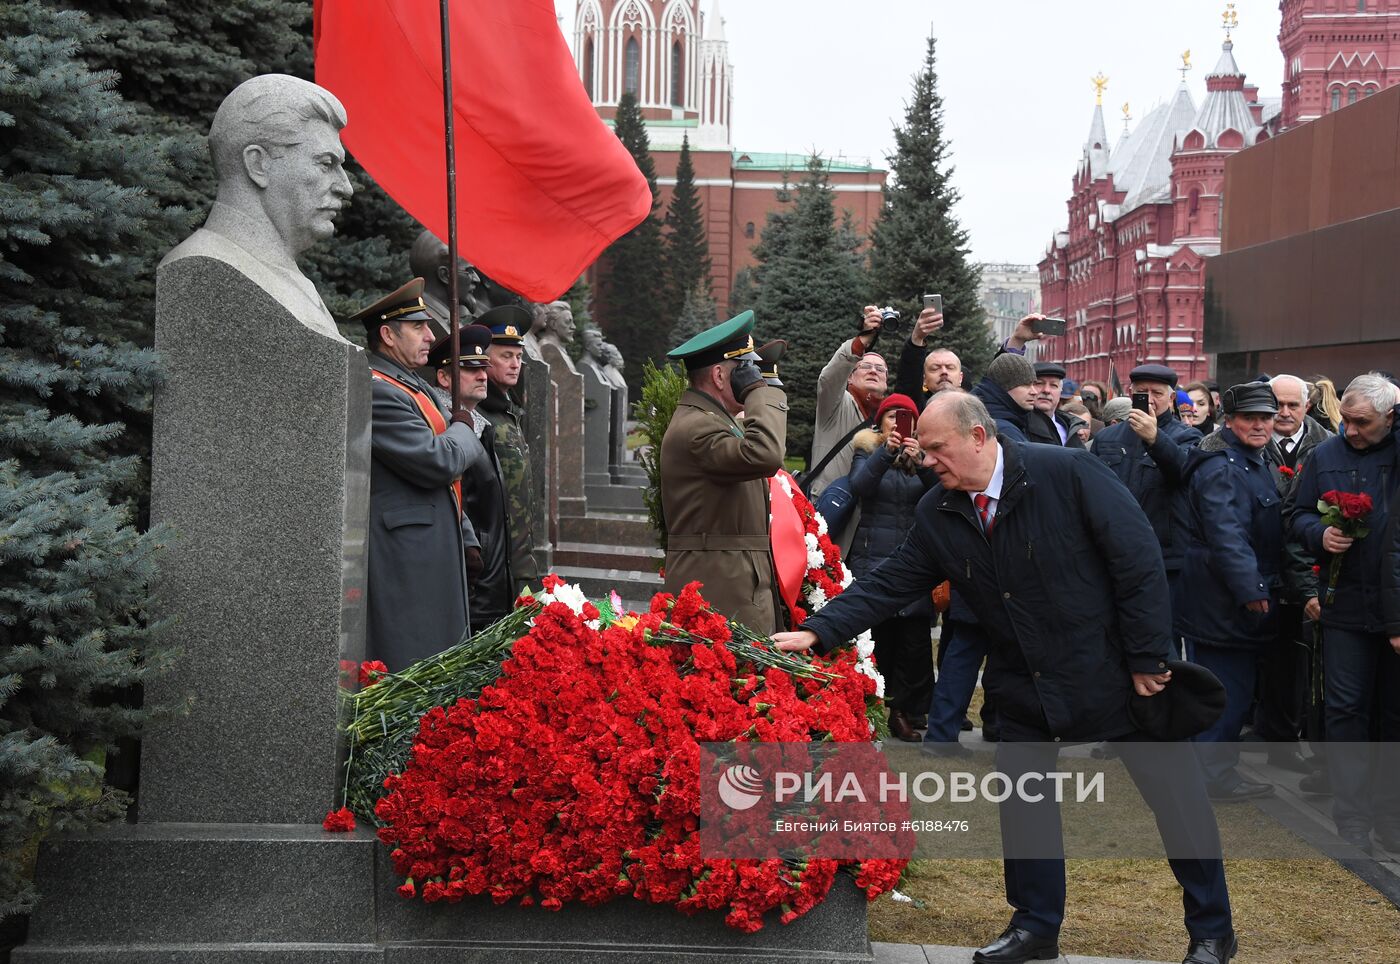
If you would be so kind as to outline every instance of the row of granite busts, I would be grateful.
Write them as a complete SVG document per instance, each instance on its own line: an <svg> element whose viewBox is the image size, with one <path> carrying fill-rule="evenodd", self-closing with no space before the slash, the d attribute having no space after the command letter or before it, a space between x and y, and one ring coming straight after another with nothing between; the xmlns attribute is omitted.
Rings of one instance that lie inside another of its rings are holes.
<svg viewBox="0 0 1400 964"><path fill-rule="evenodd" d="M445 323L448 316L447 305L450 299L450 256L447 246L430 231L422 231L410 251L410 268L413 275L425 279L423 297L433 314ZM478 318L494 307L524 303L517 295L492 280L465 259L459 257L457 267L458 301L467 318ZM540 344L554 344L562 350L574 340L577 328L570 304L563 300L529 306L533 320L526 338L527 347L536 355ZM605 381L620 384L624 360L616 346L604 340L601 330L589 324L580 331L585 362L602 372Z"/></svg>

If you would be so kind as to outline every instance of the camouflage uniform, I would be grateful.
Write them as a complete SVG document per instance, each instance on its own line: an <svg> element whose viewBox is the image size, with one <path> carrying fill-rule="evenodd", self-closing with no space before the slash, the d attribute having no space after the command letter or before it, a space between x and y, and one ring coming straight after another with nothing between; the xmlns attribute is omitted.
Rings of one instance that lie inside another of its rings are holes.
<svg viewBox="0 0 1400 964"><path fill-rule="evenodd" d="M505 491L510 532L510 569L515 581L514 591L518 594L526 586L539 584L540 574L534 553L536 543L533 523L535 515L532 504L533 481L527 437L522 425L524 411L510 399L503 388L493 382L488 385L488 395L477 408L492 424L495 436L495 451L499 461Z"/></svg>

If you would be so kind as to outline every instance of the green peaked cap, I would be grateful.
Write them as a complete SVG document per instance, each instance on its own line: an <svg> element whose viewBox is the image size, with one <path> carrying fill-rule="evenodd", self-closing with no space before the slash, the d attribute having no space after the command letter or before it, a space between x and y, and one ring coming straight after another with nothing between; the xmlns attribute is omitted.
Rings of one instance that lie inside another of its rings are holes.
<svg viewBox="0 0 1400 964"><path fill-rule="evenodd" d="M747 310L734 317L702 332L667 353L667 358L681 360L689 371L729 359L740 358L754 351L752 334L755 322L754 311Z"/></svg>

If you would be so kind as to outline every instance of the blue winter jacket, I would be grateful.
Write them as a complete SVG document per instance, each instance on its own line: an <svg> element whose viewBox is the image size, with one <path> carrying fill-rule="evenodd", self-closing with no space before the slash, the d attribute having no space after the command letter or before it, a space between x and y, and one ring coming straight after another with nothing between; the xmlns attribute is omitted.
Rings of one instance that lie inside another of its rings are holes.
<svg viewBox="0 0 1400 964"><path fill-rule="evenodd" d="M1167 571L1172 574L1181 568L1184 545L1184 507L1177 504L1183 484L1189 451L1202 440L1202 435L1197 429L1182 422L1171 411L1157 417L1158 433L1152 446L1145 445L1126 421L1105 428L1095 435L1093 453L1108 466L1133 495L1147 517L1157 538Z"/></svg>
<svg viewBox="0 0 1400 964"><path fill-rule="evenodd" d="M1193 450L1187 470L1188 482L1184 493L1186 542L1182 569L1173 584L1173 609L1178 634L1222 647L1254 648L1274 639L1277 601L1285 559L1282 501L1274 478L1261 450L1248 449L1228 428L1220 431L1225 447L1212 451ZM1262 599L1270 602L1270 613L1258 614L1245 609L1246 603Z"/></svg>
<svg viewBox="0 0 1400 964"><path fill-rule="evenodd" d="M997 702L999 713L1052 739L1097 740L1123 736L1134 729L1127 714L1132 672L1161 673L1172 651L1171 610L1165 573L1159 554L1141 550L1152 543L1151 526L1134 500L1103 464L1085 451L1004 441L1004 484L993 529L984 534L968 493L935 485L919 503L913 528L892 556L805 622L825 651L886 618L947 579L976 614L989 647L984 685Z"/></svg>
<svg viewBox="0 0 1400 964"><path fill-rule="evenodd" d="M848 482L861 507L860 519L846 561L856 579L864 577L896 550L914 524L916 507L924 494L937 483L936 473L924 468L913 474L895 466L895 456L879 442L879 435L872 431L859 433L853 442L856 451ZM933 608L927 595L901 611L900 615L931 614Z"/></svg>
<svg viewBox="0 0 1400 964"><path fill-rule="evenodd" d="M1319 444L1305 463L1288 500L1287 514L1291 536L1313 553L1319 565L1323 625L1363 632L1384 632L1382 569L1385 563L1385 547L1388 521L1400 472L1400 451L1393 433L1374 446L1364 449L1354 449L1343 435L1334 436ZM1322 547L1322 536L1325 529L1317 504L1322 494L1331 490L1369 494L1374 505L1367 524L1371 534L1355 542L1343 556L1335 597L1330 605L1326 601L1326 583L1332 558Z"/></svg>

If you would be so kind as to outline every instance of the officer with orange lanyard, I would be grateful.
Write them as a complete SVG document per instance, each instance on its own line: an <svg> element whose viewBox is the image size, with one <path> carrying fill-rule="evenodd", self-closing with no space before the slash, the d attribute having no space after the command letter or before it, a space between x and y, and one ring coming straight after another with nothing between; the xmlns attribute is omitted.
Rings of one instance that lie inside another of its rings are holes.
<svg viewBox="0 0 1400 964"><path fill-rule="evenodd" d="M467 411L446 418L432 396L430 386L415 371L426 363L434 340L433 319L422 299L423 279L416 279L350 317L365 325L372 382L372 449L368 552L368 658L381 660L394 672L457 643L468 629L468 598L461 525L462 499L460 478L471 463L484 455Z"/></svg>

